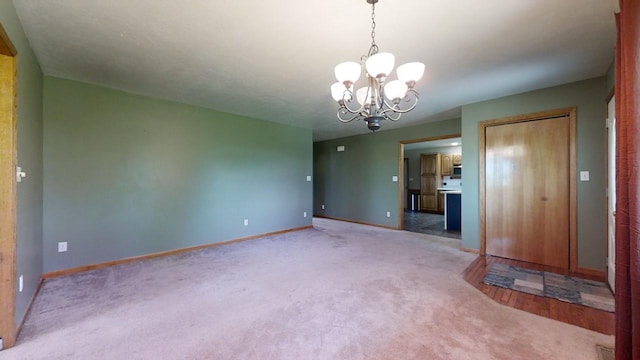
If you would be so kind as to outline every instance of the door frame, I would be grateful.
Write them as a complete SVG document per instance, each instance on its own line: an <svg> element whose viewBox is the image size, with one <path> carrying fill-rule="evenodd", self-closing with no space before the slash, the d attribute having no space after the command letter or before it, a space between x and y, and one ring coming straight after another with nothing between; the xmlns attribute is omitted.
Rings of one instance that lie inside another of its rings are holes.
<svg viewBox="0 0 640 360"><path fill-rule="evenodd" d="M403 231L404 227L404 206L403 208L404 200L403 198L404 194L404 145L408 144L432 141L446 139L455 138L459 138L462 136L460 132L455 134L444 135L400 141L398 145L398 172L399 176L398 183L398 223L397 228Z"/></svg>
<svg viewBox="0 0 640 360"><path fill-rule="evenodd" d="M0 336L3 340L3 348L9 348L15 344L16 336L15 316L16 276L16 178L17 144L17 119L16 115L17 101L17 71L16 50L4 29L0 23L0 54L3 58L0 64L0 88L0 93L5 95L0 96L0 155L0 207L0 301L3 305L0 309Z"/></svg>
<svg viewBox="0 0 640 360"><path fill-rule="evenodd" d="M569 198L569 271L578 271L577 262L577 241L576 237L577 221L576 205L577 201L576 183L577 179L576 146L576 107L571 107L514 116L483 121L479 123L479 196L480 232L480 255L486 255L486 192L485 164L486 148L486 129L487 127L554 118L565 117L569 117Z"/></svg>
<svg viewBox="0 0 640 360"><path fill-rule="evenodd" d="M616 139L616 132L615 95L613 90L607 98L606 102L607 112L606 121L607 151L607 272L606 276L608 285L614 294L615 292L615 219L616 213L615 209L616 197L616 189L615 185L616 171L616 165L615 161L616 155L615 143ZM611 112L613 109L613 115Z"/></svg>

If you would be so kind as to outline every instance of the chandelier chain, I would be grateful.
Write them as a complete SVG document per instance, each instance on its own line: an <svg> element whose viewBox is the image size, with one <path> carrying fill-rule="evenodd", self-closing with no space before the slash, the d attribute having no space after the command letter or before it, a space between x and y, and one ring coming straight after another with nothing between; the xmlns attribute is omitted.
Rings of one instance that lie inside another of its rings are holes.
<svg viewBox="0 0 640 360"><path fill-rule="evenodd" d="M372 4L372 12L371 16L372 24L371 31L372 45L375 46L375 29L376 25L375 18L375 4Z"/></svg>

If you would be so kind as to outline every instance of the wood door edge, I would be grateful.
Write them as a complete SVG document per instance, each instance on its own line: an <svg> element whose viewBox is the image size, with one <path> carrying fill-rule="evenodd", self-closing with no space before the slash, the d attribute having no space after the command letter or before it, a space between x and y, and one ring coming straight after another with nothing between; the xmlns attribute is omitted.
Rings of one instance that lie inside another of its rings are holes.
<svg viewBox="0 0 640 360"><path fill-rule="evenodd" d="M404 157L404 144L401 142L399 142L398 147L398 221L397 228L403 231L404 227L404 207L403 205L406 200L404 194ZM407 189L408 192L408 186Z"/></svg>
<svg viewBox="0 0 640 360"><path fill-rule="evenodd" d="M17 222L16 205L17 190L15 173L17 158L17 64L16 57L2 54L1 75L10 89L8 99L0 99L0 117L5 120L0 121L0 153L3 154L0 161L2 165L0 183L0 198L5 199L0 210L0 247L3 257L0 284L0 298L4 309L0 321L0 335L3 339L3 348L10 348L15 344L16 336L16 324L15 320L16 310L16 226ZM7 45L2 37L3 45Z"/></svg>
<svg viewBox="0 0 640 360"><path fill-rule="evenodd" d="M569 203L569 257L569 270L575 270L578 268L577 245L577 147L576 139L577 127L577 108L573 107L569 113L570 128L569 131L569 157L570 166L569 171L569 190L570 194Z"/></svg>
<svg viewBox="0 0 640 360"><path fill-rule="evenodd" d="M486 141L486 127L482 121L479 125L479 191L479 223L480 229L479 233L480 239L480 255L485 256L486 254L486 234L485 230L486 222L486 214L485 210L486 204L486 195L485 191L486 185L485 173Z"/></svg>
<svg viewBox="0 0 640 360"><path fill-rule="evenodd" d="M15 47L11 41L3 26L0 23L0 54L6 55L9 56L14 57L17 55L17 51Z"/></svg>

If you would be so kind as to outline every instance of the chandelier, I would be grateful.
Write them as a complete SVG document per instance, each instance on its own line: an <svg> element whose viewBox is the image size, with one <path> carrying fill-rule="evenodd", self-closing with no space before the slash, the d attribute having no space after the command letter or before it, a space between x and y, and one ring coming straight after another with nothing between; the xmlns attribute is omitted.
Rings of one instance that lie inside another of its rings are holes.
<svg viewBox="0 0 640 360"><path fill-rule="evenodd" d="M415 84L423 76L425 65L419 62L406 63L398 67L396 71L398 80L387 81L387 77L393 70L395 63L395 58L393 54L380 52L375 41L375 5L379 0L366 0L372 7L371 45L367 55L363 55L360 62L345 62L338 64L335 68L336 83L332 84L331 89L332 98L340 104L336 115L341 122L346 123L356 120L364 120L370 130L374 131L380 129L382 120L398 121L402 115L414 109L419 99L418 93L414 88ZM355 99L359 105L355 104L353 91L355 83L361 76L363 69L366 77L367 85L359 88L355 92Z"/></svg>

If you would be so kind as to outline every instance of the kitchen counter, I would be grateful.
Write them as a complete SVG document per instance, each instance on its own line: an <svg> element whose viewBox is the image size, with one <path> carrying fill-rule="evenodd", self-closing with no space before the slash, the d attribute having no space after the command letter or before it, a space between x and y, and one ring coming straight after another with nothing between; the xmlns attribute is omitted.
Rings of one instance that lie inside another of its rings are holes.
<svg viewBox="0 0 640 360"><path fill-rule="evenodd" d="M460 194L463 192L459 189L443 188L437 188L437 190L442 192L446 194Z"/></svg>

